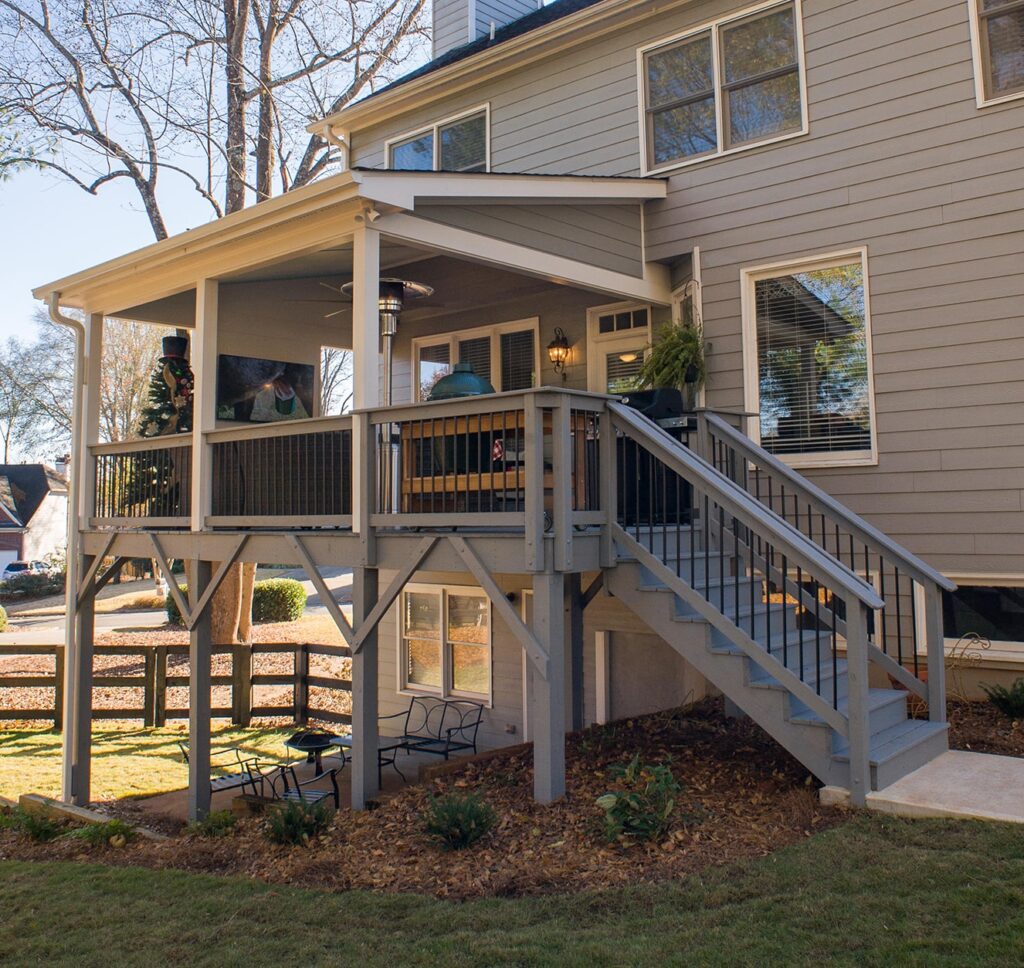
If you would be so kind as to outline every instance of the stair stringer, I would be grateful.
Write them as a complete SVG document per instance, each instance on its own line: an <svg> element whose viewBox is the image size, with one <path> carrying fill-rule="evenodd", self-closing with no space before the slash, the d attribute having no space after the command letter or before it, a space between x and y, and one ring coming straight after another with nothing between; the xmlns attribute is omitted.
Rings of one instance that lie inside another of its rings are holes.
<svg viewBox="0 0 1024 968"><path fill-rule="evenodd" d="M704 634L699 637L682 634L675 603L675 593L667 589L642 588L644 571L641 565L621 560L615 567L605 572L606 588L720 691L735 703L823 783L843 787L849 786L849 763L836 760L833 754L835 731L822 721L802 722L794 721L791 694L783 685L763 682L752 684L752 671L757 669L750 658L742 652L712 650L712 628L710 623L688 620L685 627L703 627Z"/></svg>

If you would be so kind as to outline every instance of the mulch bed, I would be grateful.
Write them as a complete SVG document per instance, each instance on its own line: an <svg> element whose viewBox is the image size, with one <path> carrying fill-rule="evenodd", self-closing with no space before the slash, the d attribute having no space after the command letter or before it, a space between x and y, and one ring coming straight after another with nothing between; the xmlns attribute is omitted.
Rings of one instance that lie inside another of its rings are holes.
<svg viewBox="0 0 1024 968"><path fill-rule="evenodd" d="M259 817L240 821L231 836L215 840L183 835L163 843L134 842L119 851L65 840L36 845L7 831L0 831L0 857L89 859L112 863L251 876L262 880L332 890L357 888L390 892L415 892L453 899L566 892L672 880L705 868L766 854L843 821L844 812L819 805L816 784L801 766L752 723L725 719L719 701L706 701L697 706L589 729L570 737L567 748L567 795L550 807L532 801L530 753L511 751L387 798L371 813L339 812L328 832L308 847L280 847L266 841ZM637 753L649 764L669 762L683 786L671 831L660 843L627 845L608 844L596 798L616 786L609 769ZM443 852L422 833L422 814L430 795L479 791L499 816L495 829L476 845L458 852Z"/></svg>
<svg viewBox="0 0 1024 968"><path fill-rule="evenodd" d="M949 700L947 707L949 726L949 741L951 749L1024 757L1024 724L1012 721L1000 712L988 701Z"/></svg>

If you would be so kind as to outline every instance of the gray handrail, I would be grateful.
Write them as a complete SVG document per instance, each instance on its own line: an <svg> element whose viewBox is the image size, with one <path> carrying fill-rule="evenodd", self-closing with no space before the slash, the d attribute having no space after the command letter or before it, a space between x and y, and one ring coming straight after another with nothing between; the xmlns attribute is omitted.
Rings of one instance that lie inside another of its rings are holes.
<svg viewBox="0 0 1024 968"><path fill-rule="evenodd" d="M620 430L625 425L641 437L637 442L690 483L712 495L718 504L746 525L787 550L788 557L816 577L826 579L873 610L881 609L886 604L875 588L832 556L775 512L758 501L701 457L682 445L654 423L620 403L609 400L608 408Z"/></svg>
<svg viewBox="0 0 1024 968"><path fill-rule="evenodd" d="M713 412L705 411L704 416L709 423L752 463L763 465L772 472L783 477L797 490L803 491L805 496L821 505L826 512L839 520L857 537L866 544L872 544L899 562L905 572L920 583L932 582L947 591L955 591L956 584L904 548L817 486L797 473L785 463L756 444Z"/></svg>

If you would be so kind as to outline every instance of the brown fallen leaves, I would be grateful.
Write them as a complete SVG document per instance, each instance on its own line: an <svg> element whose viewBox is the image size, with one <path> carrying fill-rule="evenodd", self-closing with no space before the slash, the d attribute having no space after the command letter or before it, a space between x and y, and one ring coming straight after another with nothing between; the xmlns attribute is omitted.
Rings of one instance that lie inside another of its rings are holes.
<svg viewBox="0 0 1024 968"><path fill-rule="evenodd" d="M241 821L229 837L214 840L182 835L163 843L133 842L120 851L91 849L90 860L250 876L263 880L333 890L356 888L392 892L416 892L454 899L567 892L670 880L707 867L767 853L842 821L843 813L822 808L808 773L753 724L724 719L718 702L710 701L694 707L587 729L567 740L567 796L547 807L532 802L530 753L505 753L423 786L410 787L366 813L338 812L328 832L307 847L278 847L265 840L260 819ZM646 763L671 760L673 771L684 787L669 835L659 843L624 845L607 843L596 798L612 786L608 768L638 752ZM444 853L423 835L421 814L429 795L453 789L479 791L500 817L494 830L474 847ZM0 835L0 856L77 859L82 844L61 840L36 846L3 831Z"/></svg>

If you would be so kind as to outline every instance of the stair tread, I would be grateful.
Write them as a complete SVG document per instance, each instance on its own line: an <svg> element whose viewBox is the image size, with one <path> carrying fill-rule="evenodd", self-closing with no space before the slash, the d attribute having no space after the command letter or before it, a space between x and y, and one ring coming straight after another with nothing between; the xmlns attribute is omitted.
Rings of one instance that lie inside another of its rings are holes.
<svg viewBox="0 0 1024 968"><path fill-rule="evenodd" d="M884 688L871 688L868 692L868 706L869 712L878 710L891 703L901 702L908 694L903 690ZM800 723L813 724L825 724L825 721L812 710L805 710L790 717L791 721ZM848 696L841 696L838 703L838 711L845 715L849 707Z"/></svg>
<svg viewBox="0 0 1024 968"><path fill-rule="evenodd" d="M872 765L882 764L912 747L946 731L947 723L935 723L927 720L907 719L872 736L869 758ZM849 755L848 740L841 739L833 755L839 761L848 761Z"/></svg>

